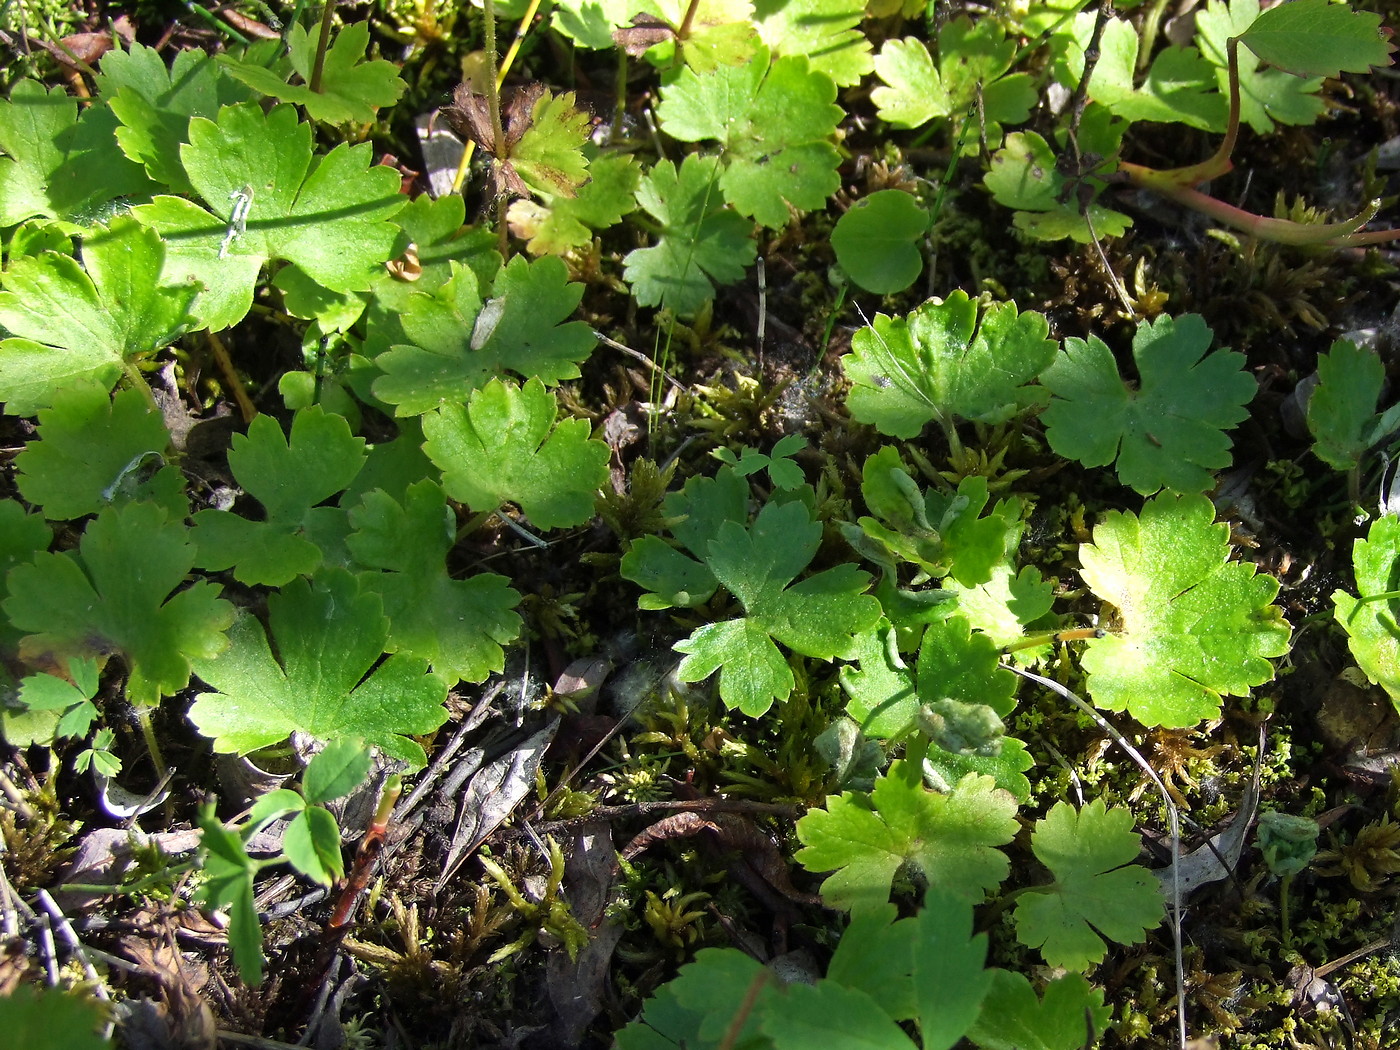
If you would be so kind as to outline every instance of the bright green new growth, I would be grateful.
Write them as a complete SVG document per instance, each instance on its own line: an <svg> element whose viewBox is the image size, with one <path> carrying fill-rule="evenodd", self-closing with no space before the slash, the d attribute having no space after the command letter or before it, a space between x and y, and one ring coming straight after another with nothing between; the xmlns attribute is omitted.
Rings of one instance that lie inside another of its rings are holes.
<svg viewBox="0 0 1400 1050"><path fill-rule="evenodd" d="M281 586L299 575L311 575L322 562L322 550L308 537L315 534L319 525L341 514L336 509L316 506L347 487L365 463L364 440L353 436L344 417L313 407L296 413L288 440L275 420L265 414L254 419L246 436L235 435L228 457L229 469L242 488L262 504L265 514L260 522L230 511L207 509L194 515L193 538L199 549L198 565L209 570L230 569L241 583Z"/></svg>
<svg viewBox="0 0 1400 1050"><path fill-rule="evenodd" d="M1382 686L1390 695L1393 704L1400 708L1400 627L1397 623L1396 565L1400 560L1400 518L1388 515L1373 521L1366 538L1355 541L1352 557L1360 600L1338 589L1333 595L1336 619L1347 633L1351 652L1358 665L1372 681Z"/></svg>
<svg viewBox="0 0 1400 1050"><path fill-rule="evenodd" d="M1048 889L1019 897L1015 909L1018 941L1039 949L1050 966L1080 971L1100 962L1107 951L1101 935L1125 945L1144 941L1147 930L1159 925L1164 915L1164 903L1159 883L1148 870L1132 863L1140 850L1140 837L1132 831L1133 817L1125 808L1106 811L1102 800L1096 800L1077 812L1068 803L1060 802L1037 824L1032 840L1032 850L1056 879Z"/></svg>
<svg viewBox="0 0 1400 1050"><path fill-rule="evenodd" d="M220 657L197 660L198 675L216 691L198 695L188 715L202 734L211 738L216 751L244 754L281 741L296 729L322 741L354 735L419 769L427 762L422 746L409 737L428 734L446 720L446 681L427 672L427 661L399 653L378 664L388 642L389 626L378 595L363 591L349 573L333 569L311 581L296 579L268 600L269 629L278 655L274 657L266 631L253 615L244 612L229 631L229 649Z"/></svg>
<svg viewBox="0 0 1400 1050"><path fill-rule="evenodd" d="M360 574L361 588L381 595L391 627L386 650L405 653L429 661L434 672L452 684L460 680L479 681L504 668L504 647L519 635L521 618L513 611L520 598L505 576L483 573L461 581L448 575L446 557L456 540L455 522L441 487L429 479L410 486L399 502L380 489L368 493L348 517L354 529L346 543L357 562L380 571Z"/></svg>
<svg viewBox="0 0 1400 1050"><path fill-rule="evenodd" d="M954 494L931 488L922 492L896 449L887 445L866 460L862 472L861 493L873 516L861 516L855 524L842 523L842 534L855 549L893 576L898 570L895 559L915 565L919 571L914 583L950 576L966 588L988 582L1020 533L1022 508L1020 499L999 500L986 516L981 516L989 500L987 479L974 475L963 478Z"/></svg>
<svg viewBox="0 0 1400 1050"><path fill-rule="evenodd" d="M799 434L790 434L776 441L770 454L761 453L744 445L738 457L728 446L721 446L712 451L711 455L728 465L741 477L748 477L761 471L766 471L775 488L785 491L794 491L804 484L805 476L800 464L789 458L806 447L806 440Z"/></svg>
<svg viewBox="0 0 1400 1050"><path fill-rule="evenodd" d="M866 290L882 294L895 294L911 286L923 270L923 258L917 244L929 228L929 213L917 204L911 195L901 190L879 190L858 201L839 218L832 233L831 242L839 264L851 281Z"/></svg>
<svg viewBox="0 0 1400 1050"><path fill-rule="evenodd" d="M1223 431L1244 419L1257 385L1244 369L1244 355L1223 349L1207 355L1213 335L1200 316L1194 315L1140 322L1133 339L1133 356L1140 376L1136 390L1121 380L1111 349L1098 337L1066 339L1064 351L1040 377L1054 398L1042 415L1049 443L1057 453L1092 468L1115 462L1119 481L1146 495L1165 488L1181 492L1200 492L1211 486L1211 471L1230 465L1230 440Z"/></svg>
<svg viewBox="0 0 1400 1050"><path fill-rule="evenodd" d="M725 205L725 197L719 186L719 158L688 154L679 170L669 161L659 161L641 181L636 197L642 208L661 225L655 244L633 250L624 259L624 279L631 285L634 298L642 306L661 306L679 315L692 315L714 297L714 284L728 284L739 280L757 255L750 223Z"/></svg>
<svg viewBox="0 0 1400 1050"><path fill-rule="evenodd" d="M442 486L450 497L480 513L493 513L509 502L518 505L535 527L544 530L578 525L592 517L594 495L607 481L608 445L590 438L590 426L584 419L566 419L555 425L557 403L537 377L520 387L494 380L473 393L467 406L445 405L423 417L426 453L443 473Z"/></svg>
<svg viewBox="0 0 1400 1050"><path fill-rule="evenodd" d="M1117 608L1117 631L1088 643L1081 662L1093 702L1109 710L1126 710L1147 726L1186 727L1218 715L1222 694L1241 695L1274 677L1270 659L1288 652L1290 631L1278 607L1270 604L1278 591L1278 581L1243 562L1230 562L1229 525L1214 523L1214 507L1204 496L1165 493L1145 504L1141 516L1111 511L1094 530L1094 543L1080 546L1083 578L1094 592Z"/></svg>
<svg viewBox="0 0 1400 1050"><path fill-rule="evenodd" d="M375 360L385 374L374 382L374 395L395 406L397 415L422 414L442 405L462 403L492 378L511 372L551 385L580 376L579 367L597 343L592 331L583 321L566 320L576 312L585 286L569 282L567 266L555 257L532 262L518 255L496 276L491 297L483 303L476 274L464 266L452 262L452 278L434 293L411 295L398 319L411 345L396 345Z"/></svg>
<svg viewBox="0 0 1400 1050"><path fill-rule="evenodd" d="M368 123L374 120L377 108L394 105L407 88L393 63L381 59L363 61L369 42L369 22L357 22L343 28L325 53L317 92L310 87L316 62L317 38L298 23L293 25L287 38L289 69L279 73L252 62L221 56L220 61L231 75L262 94L287 102L302 105L312 119L338 124L353 122ZM286 82L294 72L301 82L293 85Z"/></svg>
<svg viewBox="0 0 1400 1050"><path fill-rule="evenodd" d="M91 658L74 658L69 661L68 668L72 681L46 673L30 675L21 682L18 697L21 704L30 711L47 711L58 712L53 738L85 737L99 713L93 700L97 693L99 682L99 673L96 660Z"/></svg>
<svg viewBox="0 0 1400 1050"><path fill-rule="evenodd" d="M1056 343L1048 339L1048 321L1038 312L1019 312L1013 302L979 302L958 289L944 300L932 299L903 318L893 319L878 313L872 324L858 331L852 341L853 352L840 360L853 385L847 399L847 407L857 420L875 425L883 433L904 439L916 437L927 423L935 419L948 428L956 417L988 423L1001 422L1043 399L1043 391L1027 386L1055 358Z"/></svg>
<svg viewBox="0 0 1400 1050"><path fill-rule="evenodd" d="M512 202L509 214L511 231L527 241L526 250L536 256L547 253L561 255L590 243L595 230L602 230L614 225L638 207L636 196L641 177L642 168L631 155L624 153L606 153L594 157L588 164L589 181L579 188L574 196L547 195L543 204L523 199Z"/></svg>
<svg viewBox="0 0 1400 1050"><path fill-rule="evenodd" d="M373 165L370 145L339 145L325 155L313 156L311 125L299 122L294 107L281 104L265 115L255 103L222 107L215 121L193 117L180 155L191 185L207 207L167 195L132 210L138 219L160 232L167 242L165 281L201 288L194 310L203 324L215 330L233 325L247 314L262 266L272 258L295 263L314 281L336 293L368 289L390 256L399 230L387 220L405 205L396 171Z"/></svg>
<svg viewBox="0 0 1400 1050"><path fill-rule="evenodd" d="M196 292L192 286L172 287L162 277L169 252L157 234L126 217L118 217L105 227L93 227L82 236L81 263L70 255L51 251L12 260L0 279L0 328L13 336L0 341L0 396L10 414L29 415L52 403L62 385L90 378L110 390L125 370L176 340L191 325L190 308Z"/></svg>
<svg viewBox="0 0 1400 1050"><path fill-rule="evenodd" d="M719 140L726 164L717 181L725 199L739 212L774 230L788 225L791 208L805 211L822 207L839 186L839 154L829 141L844 113L834 102L837 86L825 75L809 69L804 57L779 57L769 65L767 52L761 52L750 62L737 66L722 66L700 75L687 68L663 90L657 114L665 133L683 141Z"/></svg>
<svg viewBox="0 0 1400 1050"><path fill-rule="evenodd" d="M40 440L28 443L16 459L18 488L28 502L41 506L48 520L71 520L96 512L111 504L143 499L160 504L172 518L184 518L188 512L182 475L176 467L162 464L170 437L161 417L136 390L121 390L112 398L100 383L83 381L60 390L52 407L38 412Z"/></svg>
<svg viewBox="0 0 1400 1050"><path fill-rule="evenodd" d="M1330 351L1318 357L1318 384L1307 402L1307 423L1314 437L1313 453L1339 472L1355 470L1368 450L1400 427L1400 405L1393 406L1380 415L1374 411L1384 381L1384 367L1378 355L1347 340L1338 340L1332 344Z"/></svg>
<svg viewBox="0 0 1400 1050"><path fill-rule="evenodd" d="M992 778L971 773L944 795L924 788L918 767L897 759L869 794L848 792L827 798L826 810L811 810L797 822L797 833L804 846L794 858L810 872L832 872L822 886L823 899L832 906L858 912L887 903L894 877L907 864L926 885L974 901L1006 879L1010 862L998 848L1012 840L1017 830L1015 797L996 787Z"/></svg>
<svg viewBox="0 0 1400 1050"><path fill-rule="evenodd" d="M31 661L45 655L61 665L75 657L121 653L130 671L126 692L133 704L151 705L187 686L193 660L209 660L228 645L224 632L233 620L233 607L218 597L218 586L203 581L171 595L195 565L195 551L182 524L168 521L164 510L152 504L134 503L104 510L87 525L77 552L41 553L10 571L4 610L11 623L25 634L20 652Z"/></svg>
<svg viewBox="0 0 1400 1050"><path fill-rule="evenodd" d="M870 95L882 119L899 128L917 128L938 117L961 116L980 100L979 120L984 118L987 142L993 148L1001 143L1001 124L1024 122L1037 98L1032 78L1024 72L1007 75L1018 49L1015 41L1007 40L999 20L988 17L975 23L961 15L939 29L937 65L923 42L915 37L887 40L875 61L876 72L885 85L875 88ZM965 151L975 153L980 145L976 139L964 146Z"/></svg>
<svg viewBox="0 0 1400 1050"><path fill-rule="evenodd" d="M1057 165L1057 150L1036 132L1017 132L1007 135L1004 148L995 153L983 181L999 204L1016 209L1013 219L1015 227L1033 239L1051 241L1069 237L1079 243L1088 243L1097 237L1119 236L1132 225L1129 216L1099 204L1097 197L1103 185L1093 176L1113 171L1126 123L1113 117L1105 107L1092 104L1087 107L1080 125L1078 139L1082 155L1102 158L1092 169L1087 180L1074 183Z"/></svg>
<svg viewBox="0 0 1400 1050"><path fill-rule="evenodd" d="M869 575L846 563L797 582L792 582L813 558L821 541L822 529L800 501L783 504L768 503L747 531L738 521L723 521L703 558L713 577L744 605L744 618L707 623L673 648L687 655L675 672L681 681L699 681L720 670L719 693L724 703L756 718L767 712L773 701L787 698L795 684L792 670L774 640L803 655L829 661L849 655L856 636L874 626L880 615L879 602L865 592Z"/></svg>

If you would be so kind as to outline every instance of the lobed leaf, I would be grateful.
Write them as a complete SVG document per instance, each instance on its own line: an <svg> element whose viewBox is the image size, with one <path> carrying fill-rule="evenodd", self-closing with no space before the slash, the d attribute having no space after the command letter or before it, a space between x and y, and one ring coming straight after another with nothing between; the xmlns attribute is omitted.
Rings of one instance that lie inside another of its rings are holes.
<svg viewBox="0 0 1400 1050"><path fill-rule="evenodd" d="M980 899L982 893L1000 884L1009 872L1009 861L998 848L1014 838L1016 802L1010 794L995 787L992 778L971 774L958 783L950 794L933 793L923 787L918 769L898 759L869 795L848 793L827 798L826 810L810 810L797 824L798 837L804 844L795 859L810 872L834 871L823 885L823 898L834 907L859 911L887 903L894 877L906 864L927 884L961 897Z"/></svg>
<svg viewBox="0 0 1400 1050"><path fill-rule="evenodd" d="M1247 695L1249 688L1269 681L1275 672L1268 660L1288 652L1290 631L1278 607L1270 604L1278 591L1278 581L1243 562L1230 562L1229 525L1214 523L1214 507L1204 496L1164 493L1146 504L1140 516L1111 511L1094 530L1094 543L1081 546L1082 576L1091 589L1118 609L1119 631L1089 642L1082 658L1089 692L1098 707L1127 711L1148 726L1186 727L1219 714L1221 694Z"/></svg>
<svg viewBox="0 0 1400 1050"><path fill-rule="evenodd" d="M229 644L224 632L233 620L233 607L218 597L218 586L202 581L172 595L195 563L195 552L183 525L167 520L165 510L151 503L133 503L104 510L87 525L76 552L41 553L10 571L4 609L11 623L26 634L21 651L32 658L63 659L120 652L128 665L127 697L137 705L151 705L187 686L193 661L211 659Z"/></svg>
<svg viewBox="0 0 1400 1050"><path fill-rule="evenodd" d="M349 573L332 569L313 582L295 579L268 600L270 636L276 647L276 657L261 624L249 612L241 615L230 631L230 648L220 657L197 660L198 675L215 690L197 695L188 717L218 751L243 754L279 742L297 729L323 741L346 736L358 737L417 768L427 763L423 748L410 737L428 734L446 720L446 682L428 673L426 661L398 654L379 664L389 636L380 598L362 590Z"/></svg>
<svg viewBox="0 0 1400 1050"><path fill-rule="evenodd" d="M494 380L472 394L467 406L445 405L424 417L425 452L443 472L443 486L449 496L480 512L492 512L507 503L517 503L536 528L547 529L578 525L592 516L594 495L607 480L608 446L590 438L588 421L568 418L555 425L556 401L537 377L520 388Z"/></svg>
<svg viewBox="0 0 1400 1050"><path fill-rule="evenodd" d="M1131 345L1140 380L1135 390L1120 378L1112 350L1098 337L1066 339L1063 351L1040 378L1054 397L1042 416L1050 446L1059 454L1092 468L1115 462L1119 481L1146 495L1165 487L1180 492L1201 492L1211 484L1211 471L1230 465L1230 440L1223 431L1244 419L1257 385L1244 368L1244 355L1226 349L1207 354L1213 334L1199 315L1190 314L1174 319L1165 315L1139 323Z"/></svg>
<svg viewBox="0 0 1400 1050"><path fill-rule="evenodd" d="M846 402L855 419L875 425L882 433L901 438L915 438L929 421L962 418L991 423L1004 421L1038 400L1040 393L1026 385L1055 359L1056 344L1048 338L1048 322L1039 312L1019 312L1014 302L995 302L983 304L957 289L944 300L933 299L898 320L877 313L873 323L858 331L852 341L853 352L840 360L853 385Z"/></svg>
<svg viewBox="0 0 1400 1050"><path fill-rule="evenodd" d="M1066 802L1057 803L1037 824L1031 843L1036 856L1056 879L1048 891L1025 894L1018 899L1014 912L1018 941L1041 950L1049 966L1082 971L1102 960L1107 952L1103 937L1125 944L1140 943L1163 918L1164 906L1160 886L1150 871L1131 863L1139 853L1140 837L1132 832L1133 815L1125 809L1106 810L1100 798L1077 811Z"/></svg>
<svg viewBox="0 0 1400 1050"><path fill-rule="evenodd" d="M52 403L61 386L89 378L110 390L126 367L169 345L190 326L194 286L170 286L162 276L169 249L159 235L126 217L118 217L106 227L94 227L82 236L81 263L70 255L52 251L13 260L0 277L0 326L14 336L0 341L0 398L11 415L28 415Z"/></svg>

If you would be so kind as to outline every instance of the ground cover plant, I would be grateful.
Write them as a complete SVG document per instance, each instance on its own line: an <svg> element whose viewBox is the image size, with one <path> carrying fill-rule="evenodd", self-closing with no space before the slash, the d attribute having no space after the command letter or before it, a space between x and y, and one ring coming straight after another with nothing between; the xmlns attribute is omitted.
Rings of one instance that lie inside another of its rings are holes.
<svg viewBox="0 0 1400 1050"><path fill-rule="evenodd" d="M771 1047L1385 1046L1400 1006L1391 878L1400 871L1397 431L1393 174L1400 131L1385 8L1324 1L942 6L895 0L652 0L102 8L19 0L0 10L0 397L7 440L0 508L0 1026L28 1046Z"/></svg>

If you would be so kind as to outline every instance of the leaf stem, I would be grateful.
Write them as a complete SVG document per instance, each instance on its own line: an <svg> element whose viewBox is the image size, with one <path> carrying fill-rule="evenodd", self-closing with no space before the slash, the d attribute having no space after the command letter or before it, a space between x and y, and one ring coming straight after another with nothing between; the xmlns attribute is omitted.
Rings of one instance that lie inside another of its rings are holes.
<svg viewBox="0 0 1400 1050"><path fill-rule="evenodd" d="M158 778L166 775L167 769L160 746L155 734L151 716L151 708L139 705L136 709L136 718Z"/></svg>
<svg viewBox="0 0 1400 1050"><path fill-rule="evenodd" d="M312 92L320 94L325 57L328 47L331 28L335 6L334 0L326 0L323 11L321 22L316 55L309 87Z"/></svg>
<svg viewBox="0 0 1400 1050"><path fill-rule="evenodd" d="M485 37L483 50L486 56L488 73L487 100L494 145L493 170L498 173L501 165L506 163L507 147L500 105L500 89L494 0L484 0ZM508 233L506 223L506 202L500 178L494 178L492 188L496 203L499 250L503 260L507 260L509 255Z"/></svg>
<svg viewBox="0 0 1400 1050"><path fill-rule="evenodd" d="M151 410L155 412L160 412L159 406L149 385L133 361L123 361L123 373L130 386L140 392Z"/></svg>

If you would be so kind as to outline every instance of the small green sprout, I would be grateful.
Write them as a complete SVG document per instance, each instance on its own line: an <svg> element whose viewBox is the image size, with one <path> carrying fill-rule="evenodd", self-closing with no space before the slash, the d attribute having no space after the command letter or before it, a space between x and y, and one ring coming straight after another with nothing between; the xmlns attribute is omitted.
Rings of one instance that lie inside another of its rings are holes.
<svg viewBox="0 0 1400 1050"><path fill-rule="evenodd" d="M1292 944L1289 924L1289 891L1292 878L1307 867L1317 852L1318 824L1311 819L1268 810L1260 816L1256 832L1258 844L1269 871L1281 879L1280 898L1282 938L1285 948Z"/></svg>

